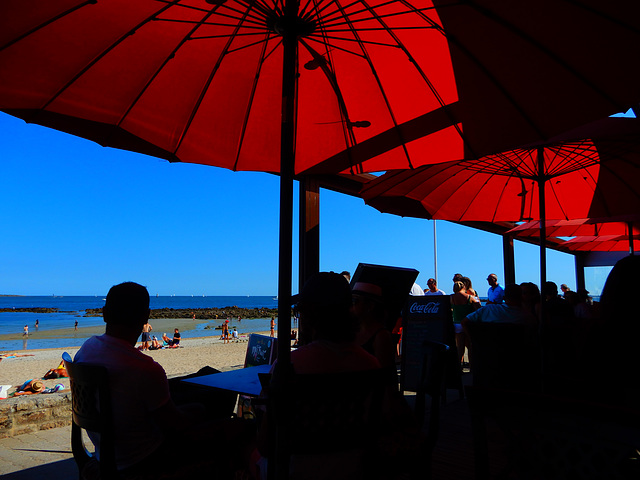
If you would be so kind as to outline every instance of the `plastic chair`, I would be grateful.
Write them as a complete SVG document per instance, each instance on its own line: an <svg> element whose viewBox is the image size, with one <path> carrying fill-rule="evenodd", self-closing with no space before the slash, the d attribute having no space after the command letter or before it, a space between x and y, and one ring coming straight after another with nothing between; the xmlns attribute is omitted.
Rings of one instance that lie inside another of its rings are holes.
<svg viewBox="0 0 640 480"><path fill-rule="evenodd" d="M605 479L636 480L640 477L640 411L589 402L580 399L557 397L528 392L476 387L467 387L467 396L470 407L476 464L476 479L505 478L557 480L570 478L577 480Z"/></svg>
<svg viewBox="0 0 640 480"><path fill-rule="evenodd" d="M283 425L286 430L288 442L287 449L292 456L290 478L325 478L338 479L345 478L354 479L368 477L367 470L371 465L379 434L378 422L381 418L384 387L382 370L343 373L294 375L286 386L285 399L279 402L271 397L267 410L270 425Z"/></svg>
<svg viewBox="0 0 640 480"><path fill-rule="evenodd" d="M112 415L108 372L106 368L102 366L82 363L74 363L68 353L64 352L62 357L69 376L72 395L72 406L73 416L71 442L73 455L79 470L79 476L80 480L84 479L83 472L89 463L95 460L93 455L88 452L84 445L82 430L100 433L99 468L100 480L118 478L115 456L115 444Z"/></svg>

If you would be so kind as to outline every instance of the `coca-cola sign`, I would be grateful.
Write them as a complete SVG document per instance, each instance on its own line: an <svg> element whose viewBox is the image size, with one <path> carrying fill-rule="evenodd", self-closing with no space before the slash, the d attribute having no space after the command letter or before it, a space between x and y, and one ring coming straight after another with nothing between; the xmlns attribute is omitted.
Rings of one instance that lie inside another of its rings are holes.
<svg viewBox="0 0 640 480"><path fill-rule="evenodd" d="M415 302L410 306L409 313L432 314L436 314L439 312L439 308L440 304L436 302L430 302L425 304L421 304L417 302Z"/></svg>

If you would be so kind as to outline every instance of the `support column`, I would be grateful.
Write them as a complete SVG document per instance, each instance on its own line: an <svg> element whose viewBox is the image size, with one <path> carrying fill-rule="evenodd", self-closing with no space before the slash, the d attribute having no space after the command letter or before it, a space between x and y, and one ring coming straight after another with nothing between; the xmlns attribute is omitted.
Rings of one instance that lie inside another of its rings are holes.
<svg viewBox="0 0 640 480"><path fill-rule="evenodd" d="M317 181L306 177L300 179L299 200L299 291L301 291L304 284L308 278L319 271L319 258L320 238L319 215L319 185Z"/></svg>
<svg viewBox="0 0 640 480"><path fill-rule="evenodd" d="M504 274L504 285L512 284L516 283L515 269L515 265L514 242L512 237L508 235L503 235L502 239L503 241L503 252Z"/></svg>
<svg viewBox="0 0 640 480"><path fill-rule="evenodd" d="M576 277L576 290L583 288L585 288L585 255L579 253L574 256Z"/></svg>

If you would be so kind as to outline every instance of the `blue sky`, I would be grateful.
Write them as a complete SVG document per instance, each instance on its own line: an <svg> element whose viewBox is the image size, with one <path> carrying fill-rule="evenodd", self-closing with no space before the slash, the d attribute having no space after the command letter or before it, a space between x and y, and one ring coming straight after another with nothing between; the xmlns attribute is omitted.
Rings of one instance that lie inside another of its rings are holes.
<svg viewBox="0 0 640 480"><path fill-rule="evenodd" d="M0 113L0 218L3 233L0 237L0 294L43 295L104 295L110 286L129 279L147 285L153 295L273 295L277 294L278 216L279 177L263 173L237 172L201 165L181 164L110 148L23 121ZM434 275L433 222L379 213L361 200L322 189L321 194L321 270L354 271L359 262L417 268L420 272L418 283L424 287L428 278ZM438 220L437 227L438 278L441 288L450 293L452 275L458 271L470 277L481 294L486 294L486 274L494 272L503 277L502 237ZM516 280L539 282L539 248L516 241ZM575 290L575 270L572 256L552 251L548 252L548 278L557 283L566 283ZM597 296L609 269L588 269L587 288ZM294 259L297 255L297 222L294 226ZM294 260L294 293L297 285L297 268Z"/></svg>

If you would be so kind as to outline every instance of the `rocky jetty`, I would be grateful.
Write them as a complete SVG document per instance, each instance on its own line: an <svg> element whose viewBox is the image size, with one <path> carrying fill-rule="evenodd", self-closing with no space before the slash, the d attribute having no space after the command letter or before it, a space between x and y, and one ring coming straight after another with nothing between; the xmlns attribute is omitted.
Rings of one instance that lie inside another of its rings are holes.
<svg viewBox="0 0 640 480"><path fill-rule="evenodd" d="M57 313L60 311L56 308L38 307L31 308L0 308L0 313L9 312L17 312L38 313Z"/></svg>
<svg viewBox="0 0 640 480"><path fill-rule="evenodd" d="M188 309L175 309L171 308L153 309L150 312L150 319L173 318L193 318L194 313L198 320L205 320L235 318L239 317L244 318L267 318L273 316L277 316L277 309L263 308L242 308L234 306L220 308ZM96 309L87 309L84 316L91 317L102 316L102 308Z"/></svg>

